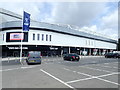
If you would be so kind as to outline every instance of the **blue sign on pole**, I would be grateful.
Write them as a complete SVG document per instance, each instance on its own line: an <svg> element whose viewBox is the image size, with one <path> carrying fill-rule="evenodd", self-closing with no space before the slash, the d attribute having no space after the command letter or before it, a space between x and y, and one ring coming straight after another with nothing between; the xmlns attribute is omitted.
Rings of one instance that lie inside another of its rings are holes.
<svg viewBox="0 0 120 90"><path fill-rule="evenodd" d="M23 20L23 31L29 31L30 21L30 14L24 11Z"/></svg>

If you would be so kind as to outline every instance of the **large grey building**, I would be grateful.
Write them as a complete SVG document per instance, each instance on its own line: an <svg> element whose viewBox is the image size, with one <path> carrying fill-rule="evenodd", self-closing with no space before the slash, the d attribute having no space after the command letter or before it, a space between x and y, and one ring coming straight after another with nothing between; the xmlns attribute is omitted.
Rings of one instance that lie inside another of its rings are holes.
<svg viewBox="0 0 120 90"><path fill-rule="evenodd" d="M93 33L95 32L90 33L89 31L87 32L80 30L80 28L77 28L70 25L52 24L51 23L39 22L32 20L31 21L30 28L29 32L22 32L22 16L19 15L4 9L0 9L0 14L1 18L0 29L1 27L2 31L0 31L0 45L2 45L2 55L5 56L18 56L20 52L21 42L22 44L23 50L23 55L26 56L28 51L41 51L43 56L60 55L67 53L77 53L81 55L103 55L107 52L112 52L110 51L116 50L117 42L117 41L109 37L103 36L98 33ZM18 38L18 36L21 36L21 38Z"/></svg>

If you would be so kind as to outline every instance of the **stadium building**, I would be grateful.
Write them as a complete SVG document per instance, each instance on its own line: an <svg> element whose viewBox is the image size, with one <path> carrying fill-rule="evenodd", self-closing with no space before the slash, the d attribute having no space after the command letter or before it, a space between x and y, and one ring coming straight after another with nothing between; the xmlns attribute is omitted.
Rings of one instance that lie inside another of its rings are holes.
<svg viewBox="0 0 120 90"><path fill-rule="evenodd" d="M77 27L69 25L55 24L48 23L31 20L29 32L22 32L22 16L21 16L10 11L4 9L0 9L0 18L2 22L0 22L0 29L1 27L2 31L0 31L0 44L2 47L2 56L19 56L20 52L21 45L22 43L23 54L23 56L26 56L29 50L30 51L41 51L43 57L44 56L51 56L62 55L68 53L77 53L80 55L103 55L108 52L113 52L111 51L116 50L117 45L117 41L111 38L101 34L89 31L84 31Z"/></svg>

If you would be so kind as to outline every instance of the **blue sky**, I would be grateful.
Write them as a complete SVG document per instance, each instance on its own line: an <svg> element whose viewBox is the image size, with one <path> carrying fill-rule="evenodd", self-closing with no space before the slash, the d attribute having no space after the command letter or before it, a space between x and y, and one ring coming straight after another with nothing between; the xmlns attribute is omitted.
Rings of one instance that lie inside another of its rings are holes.
<svg viewBox="0 0 120 90"><path fill-rule="evenodd" d="M68 24L80 27L80 29L85 30L89 30L94 31L96 32L105 34L117 39L118 37L118 2L25 2L27 3L20 1L22 2L16 2L0 3L1 8L3 8L14 12L21 15L23 14L23 10L24 10L31 14L31 18L38 21L43 22L53 23Z"/></svg>

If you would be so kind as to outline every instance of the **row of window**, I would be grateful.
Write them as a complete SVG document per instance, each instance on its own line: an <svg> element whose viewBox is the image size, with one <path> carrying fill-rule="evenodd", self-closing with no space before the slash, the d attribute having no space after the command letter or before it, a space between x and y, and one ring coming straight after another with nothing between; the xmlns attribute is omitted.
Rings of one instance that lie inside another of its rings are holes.
<svg viewBox="0 0 120 90"><path fill-rule="evenodd" d="M35 36L36 37L35 35L37 35L37 40L39 41L40 40L45 41L43 40L47 41L51 41L52 39L52 35L47 35L49 34L44 35L46 34L40 34L42 35L38 34L33 33L33 40L36 40Z"/></svg>
<svg viewBox="0 0 120 90"><path fill-rule="evenodd" d="M3 42L4 40L4 33L3 35Z"/></svg>
<svg viewBox="0 0 120 90"><path fill-rule="evenodd" d="M89 40L86 40L86 45L92 45L93 47L94 43L94 42Z"/></svg>

